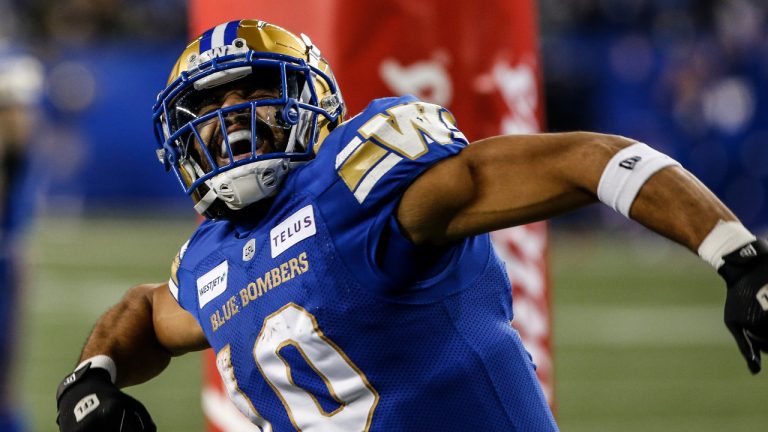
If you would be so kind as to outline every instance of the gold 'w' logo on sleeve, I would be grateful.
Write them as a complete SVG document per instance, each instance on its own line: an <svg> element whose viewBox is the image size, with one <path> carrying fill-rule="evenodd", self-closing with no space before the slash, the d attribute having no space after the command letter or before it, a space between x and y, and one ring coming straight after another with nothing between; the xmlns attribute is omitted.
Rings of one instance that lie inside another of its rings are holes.
<svg viewBox="0 0 768 432"><path fill-rule="evenodd" d="M405 158L413 160L427 153L429 149L428 144L432 142L444 145L457 140L467 140L455 126L455 119L448 111L437 105L420 102L413 102L392 107L384 113L377 114L358 129L358 136L352 139L336 157L336 168L339 175L359 202L363 202L376 184L398 163Z"/></svg>

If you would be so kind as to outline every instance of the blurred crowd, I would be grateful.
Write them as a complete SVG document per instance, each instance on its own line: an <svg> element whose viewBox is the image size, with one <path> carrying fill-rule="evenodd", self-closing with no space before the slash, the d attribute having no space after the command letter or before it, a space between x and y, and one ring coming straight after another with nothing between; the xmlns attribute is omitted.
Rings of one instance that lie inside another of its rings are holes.
<svg viewBox="0 0 768 432"><path fill-rule="evenodd" d="M40 115L31 144L35 149L35 164L43 167L38 195L41 207L77 214L109 197L112 187L115 201L126 201L129 179L137 170L134 160L147 151L151 160L152 138L148 116L157 91L172 61L170 51L185 43L187 36L187 0L0 0L0 51L23 52L37 57L43 64L45 72L44 88L38 106ZM113 165L122 160L114 176L104 177L102 167ZM126 128L130 131L117 140L117 132ZM134 185L132 194L142 194L142 189ZM161 170L156 170L157 177L165 178ZM100 207L108 207L113 203L107 202ZM93 186L101 188L95 194Z"/></svg>
<svg viewBox="0 0 768 432"><path fill-rule="evenodd" d="M759 0L554 0L539 0L549 130L585 129L622 134L644 140L674 156L712 188L754 229L768 229L768 74L768 2Z"/></svg>
<svg viewBox="0 0 768 432"><path fill-rule="evenodd" d="M52 44L81 44L96 43L120 38L154 40L186 38L186 0L0 0L0 33L7 37L13 36L24 40L42 49L50 48Z"/></svg>

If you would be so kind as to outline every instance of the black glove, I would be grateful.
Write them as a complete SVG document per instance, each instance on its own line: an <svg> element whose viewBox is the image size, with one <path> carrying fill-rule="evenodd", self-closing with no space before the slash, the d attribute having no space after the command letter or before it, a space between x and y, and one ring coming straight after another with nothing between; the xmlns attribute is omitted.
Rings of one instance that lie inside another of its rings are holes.
<svg viewBox="0 0 768 432"><path fill-rule="evenodd" d="M768 242L764 239L759 239L723 257L725 263L717 270L727 283L727 292L724 315L725 324L733 335L742 354L745 358L750 371L755 374L761 370L761 362L760 351L768 352Z"/></svg>
<svg viewBox="0 0 768 432"><path fill-rule="evenodd" d="M87 364L65 378L59 386L56 396L58 409L57 422L61 432L87 432L91 431L106 432L146 432L156 432L156 427L147 411L142 404L135 399L119 390L111 381L109 372L101 368L90 368L90 363Z"/></svg>

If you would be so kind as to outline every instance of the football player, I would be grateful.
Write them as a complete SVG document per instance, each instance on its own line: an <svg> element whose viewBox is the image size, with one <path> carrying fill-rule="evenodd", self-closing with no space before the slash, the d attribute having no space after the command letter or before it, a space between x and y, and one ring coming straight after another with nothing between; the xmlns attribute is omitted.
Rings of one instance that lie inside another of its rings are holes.
<svg viewBox="0 0 768 432"><path fill-rule="evenodd" d="M42 65L38 60L8 40L0 40L0 249L0 333L0 431L16 432L24 429L19 407L15 405L17 397L12 385L12 375L17 338L19 333L17 322L20 316L21 294L23 287L23 239L33 212L34 185L28 146L31 137L35 106L39 98L43 80Z"/></svg>
<svg viewBox="0 0 768 432"><path fill-rule="evenodd" d="M330 68L313 42L264 21L246 20L224 23L204 33L182 52L153 110L159 159L177 178L205 220L178 252L168 283L135 286L96 323L73 373L65 378L57 392L59 426L64 431L155 430L145 407L119 389L151 379L162 371L173 356L208 347L215 349L217 367L235 405L262 431L341 431L504 430L549 431L558 429L535 377L533 365L512 326L512 303L509 279L490 245L488 231L543 219L599 201L699 254L725 277L728 287L725 319L752 373L760 370L760 350L768 349L768 244L752 235L720 201L677 162L646 145L623 137L588 133L497 136L469 144L448 110L408 96L375 100L357 116L345 121L345 104Z"/></svg>
<svg viewBox="0 0 768 432"><path fill-rule="evenodd" d="M34 193L27 146L31 138L34 109L42 87L42 66L39 61L7 40L0 39L0 278L0 431L16 432L22 430L22 423L13 390L12 382L14 358L21 304L19 300L23 284L23 236L31 218Z"/></svg>

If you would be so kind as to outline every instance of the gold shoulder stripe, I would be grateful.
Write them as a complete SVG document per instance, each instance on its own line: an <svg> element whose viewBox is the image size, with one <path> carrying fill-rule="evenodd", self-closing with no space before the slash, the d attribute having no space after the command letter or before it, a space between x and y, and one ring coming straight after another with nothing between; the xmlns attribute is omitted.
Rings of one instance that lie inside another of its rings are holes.
<svg viewBox="0 0 768 432"><path fill-rule="evenodd" d="M339 174L350 190L354 190L368 171L379 161L387 155L388 151L370 141L366 141L356 149L353 153L343 164L339 170Z"/></svg>

